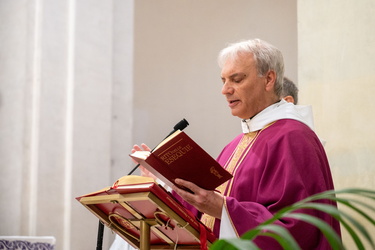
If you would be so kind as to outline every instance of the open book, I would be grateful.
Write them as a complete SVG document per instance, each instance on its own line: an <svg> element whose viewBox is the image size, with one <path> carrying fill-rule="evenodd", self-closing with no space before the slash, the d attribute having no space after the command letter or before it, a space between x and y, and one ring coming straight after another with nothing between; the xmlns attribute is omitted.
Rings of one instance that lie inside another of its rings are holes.
<svg viewBox="0 0 375 250"><path fill-rule="evenodd" d="M183 179L194 183L200 187L209 190L213 190L220 185L230 179L233 176L228 172L214 159L184 132L179 130L168 137L154 149L151 153L147 151L137 151L130 155L133 159L148 170L158 178L164 182L169 186L176 185L174 181L177 178Z"/></svg>

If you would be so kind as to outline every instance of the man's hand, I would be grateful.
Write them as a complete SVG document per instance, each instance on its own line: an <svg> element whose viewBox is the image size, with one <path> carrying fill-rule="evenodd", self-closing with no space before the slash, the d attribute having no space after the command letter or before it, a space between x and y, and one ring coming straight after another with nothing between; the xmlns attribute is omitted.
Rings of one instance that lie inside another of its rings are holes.
<svg viewBox="0 0 375 250"><path fill-rule="evenodd" d="M193 193L186 191L175 186L172 187L174 191L190 204L199 210L199 211L220 219L221 217L222 209L224 201L224 197L219 193L214 191L208 190L203 189L191 182L180 179L175 179L176 184L183 186L191 190Z"/></svg>
<svg viewBox="0 0 375 250"><path fill-rule="evenodd" d="M134 145L132 151L131 149L131 153L133 153L137 151L151 151L151 149L145 144L141 144L141 147L137 145ZM154 179L155 180L157 179L154 175L141 165L140 164L141 176L150 177ZM138 163L134 160L133 161L134 163Z"/></svg>

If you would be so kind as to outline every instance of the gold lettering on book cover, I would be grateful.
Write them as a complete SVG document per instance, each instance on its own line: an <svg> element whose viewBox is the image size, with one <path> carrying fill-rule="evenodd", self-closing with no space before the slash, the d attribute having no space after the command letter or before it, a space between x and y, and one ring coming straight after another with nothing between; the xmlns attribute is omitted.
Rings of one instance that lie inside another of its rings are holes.
<svg viewBox="0 0 375 250"><path fill-rule="evenodd" d="M176 202L172 199L170 197L166 197L169 202L173 203L179 211L180 212L185 216L188 216L186 212L181 207L177 206L176 206Z"/></svg>
<svg viewBox="0 0 375 250"><path fill-rule="evenodd" d="M169 165L180 158L187 154L187 153L193 149L193 147L189 144L188 144L184 146L177 146L176 148L169 150L168 149L172 147L169 147L169 148L158 155L160 159L164 161L165 163Z"/></svg>
<svg viewBox="0 0 375 250"><path fill-rule="evenodd" d="M217 169L213 166L210 168L210 173L214 175L218 178L220 179L224 176L220 175L220 174Z"/></svg>

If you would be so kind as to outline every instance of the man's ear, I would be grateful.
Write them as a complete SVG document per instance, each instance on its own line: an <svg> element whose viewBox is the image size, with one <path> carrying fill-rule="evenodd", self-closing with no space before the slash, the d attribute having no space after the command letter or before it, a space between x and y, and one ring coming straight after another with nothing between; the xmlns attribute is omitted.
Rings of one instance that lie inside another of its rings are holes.
<svg viewBox="0 0 375 250"><path fill-rule="evenodd" d="M265 77L266 79L266 84L265 86L267 91L271 91L271 90L273 91L274 90L274 86L276 81L276 73L272 70L271 70L267 72Z"/></svg>
<svg viewBox="0 0 375 250"><path fill-rule="evenodd" d="M283 99L286 101L294 104L294 98L292 96L288 95L289 96L285 96Z"/></svg>

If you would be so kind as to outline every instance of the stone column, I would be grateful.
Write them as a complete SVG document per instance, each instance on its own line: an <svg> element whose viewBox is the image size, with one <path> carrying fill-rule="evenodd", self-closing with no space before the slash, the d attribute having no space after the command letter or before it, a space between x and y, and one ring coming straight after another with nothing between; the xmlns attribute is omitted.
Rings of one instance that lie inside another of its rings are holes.
<svg viewBox="0 0 375 250"><path fill-rule="evenodd" d="M1 162L0 175L2 179L0 186L2 190L0 204L1 235L51 235L57 237L57 249L94 249L96 242L96 235L98 220L73 198L110 185L119 177L130 169L131 163L127 155L131 146L132 122L133 5L133 1L44 1L40 0L28 1L0 1L0 37L2 42L0 49L0 93L1 97L0 156ZM107 230L104 249L108 247L113 237Z"/></svg>

